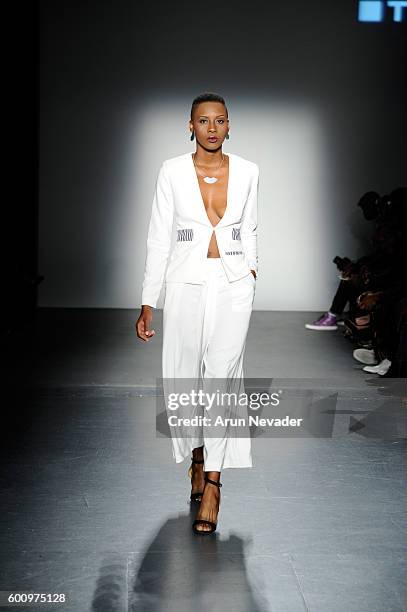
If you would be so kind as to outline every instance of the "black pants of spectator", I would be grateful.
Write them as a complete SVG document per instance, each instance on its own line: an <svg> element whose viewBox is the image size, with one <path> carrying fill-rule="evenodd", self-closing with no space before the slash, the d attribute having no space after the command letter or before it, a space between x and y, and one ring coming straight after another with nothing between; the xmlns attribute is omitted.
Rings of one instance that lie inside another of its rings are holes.
<svg viewBox="0 0 407 612"><path fill-rule="evenodd" d="M373 345L377 358L381 361L386 358L393 362L399 341L399 336L397 328L397 316L395 303L390 303L385 306L381 306L372 312L373 340Z"/></svg>
<svg viewBox="0 0 407 612"><path fill-rule="evenodd" d="M405 318L400 328L399 341L394 360L392 363L393 373L395 377L403 378L407 378L407 318Z"/></svg>
<svg viewBox="0 0 407 612"><path fill-rule="evenodd" d="M357 297L363 292L361 290L349 281L341 280L329 310L332 313L338 316L342 314L348 302L349 302L349 310L351 318L366 315L367 311L361 309L357 306L356 301Z"/></svg>
<svg viewBox="0 0 407 612"><path fill-rule="evenodd" d="M402 378L407 378L407 297L403 297L395 305L397 339L397 345L392 359L391 372L393 377Z"/></svg>

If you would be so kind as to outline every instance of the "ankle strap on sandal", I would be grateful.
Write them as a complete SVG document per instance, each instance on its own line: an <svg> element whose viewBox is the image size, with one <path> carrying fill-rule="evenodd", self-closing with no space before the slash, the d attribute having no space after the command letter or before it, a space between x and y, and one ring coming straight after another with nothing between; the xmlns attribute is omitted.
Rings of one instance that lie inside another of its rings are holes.
<svg viewBox="0 0 407 612"><path fill-rule="evenodd" d="M219 489L222 485L221 483L210 479L205 475L204 479L205 481L215 485L219 487Z"/></svg>
<svg viewBox="0 0 407 612"><path fill-rule="evenodd" d="M204 459L200 460L194 459L192 456L191 460L194 464L195 463L199 464L204 463Z"/></svg>

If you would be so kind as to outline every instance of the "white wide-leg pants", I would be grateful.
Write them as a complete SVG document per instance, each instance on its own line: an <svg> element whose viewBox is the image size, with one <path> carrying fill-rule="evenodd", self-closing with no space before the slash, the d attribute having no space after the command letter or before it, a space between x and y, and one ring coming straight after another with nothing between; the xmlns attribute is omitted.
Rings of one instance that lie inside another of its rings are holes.
<svg viewBox="0 0 407 612"><path fill-rule="evenodd" d="M239 394L245 393L243 382L243 358L255 292L256 280L251 272L237 281L229 282L226 275L220 258L206 258L206 276L204 284L170 282L165 284L165 297L163 315L163 336L162 369L165 394L170 392L172 383L184 379L202 381L201 389L214 393L215 388ZM249 428L241 435L243 428L238 429L241 437L237 437L236 430L216 427L216 438L212 430L202 425L198 430L194 429L193 436L182 436L178 430L171 431L173 457L177 463L192 455L192 448L204 446L204 471L215 471L235 467L252 467L251 442ZM247 418L247 405L233 405L233 416ZM208 414L200 404L194 409L189 408L189 416ZM168 417L175 415L166 405Z"/></svg>

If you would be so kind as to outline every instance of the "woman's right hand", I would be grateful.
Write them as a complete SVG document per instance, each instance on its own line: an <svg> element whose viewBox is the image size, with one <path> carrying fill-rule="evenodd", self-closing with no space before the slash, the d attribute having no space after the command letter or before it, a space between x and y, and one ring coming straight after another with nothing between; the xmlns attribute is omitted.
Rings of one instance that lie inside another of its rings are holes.
<svg viewBox="0 0 407 612"><path fill-rule="evenodd" d="M141 313L135 325L137 336L144 341L148 342L151 337L155 335L155 330L151 329L150 331L150 326L153 318L152 307L148 305L142 305Z"/></svg>

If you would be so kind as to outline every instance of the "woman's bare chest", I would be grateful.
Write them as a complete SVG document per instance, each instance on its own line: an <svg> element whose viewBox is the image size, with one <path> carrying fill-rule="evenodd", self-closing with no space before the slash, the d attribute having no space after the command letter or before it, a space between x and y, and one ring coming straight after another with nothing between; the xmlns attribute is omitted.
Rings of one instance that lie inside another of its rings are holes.
<svg viewBox="0 0 407 612"><path fill-rule="evenodd" d="M207 184L201 176L198 177L199 184L202 200L208 217L212 224L216 224L223 216L226 210L227 203L229 172L229 168L225 167L221 172L217 173L218 182Z"/></svg>

